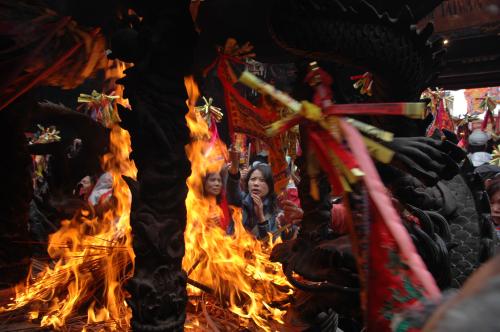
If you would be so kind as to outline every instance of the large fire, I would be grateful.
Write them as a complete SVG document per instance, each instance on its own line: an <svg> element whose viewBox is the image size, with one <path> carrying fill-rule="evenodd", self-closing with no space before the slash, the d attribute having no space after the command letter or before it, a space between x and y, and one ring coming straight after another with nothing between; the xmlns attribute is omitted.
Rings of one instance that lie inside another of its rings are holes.
<svg viewBox="0 0 500 332"><path fill-rule="evenodd" d="M113 208L105 212L103 217L87 218L88 211L73 219L62 221L60 229L49 237L48 253L52 259L57 260L54 266L46 266L45 270L16 289L16 296L12 303L0 309L0 312L16 310L29 305L30 310L29 317L33 319L41 318L40 325L60 329L67 325L67 320L71 318L83 307L88 307L87 324L81 328L85 331L92 330L93 325L105 324L111 329L127 329L132 311L126 306L125 299L127 295L122 289L122 284L132 276L134 256L131 244L130 210L131 206L131 197L129 189L122 175L135 178L137 172L134 163L128 159L130 151L130 138L128 132L116 125L111 129L110 144L110 152L103 157L103 168L113 175Z"/></svg>
<svg viewBox="0 0 500 332"><path fill-rule="evenodd" d="M0 309L0 313L20 310L42 326L63 331L69 325L82 331L129 330L131 311L126 304L127 293L123 289L124 283L133 275L134 259L130 222L131 194L122 175L136 179L137 170L130 158L130 135L116 124L111 128L110 151L103 159L103 168L113 176L113 205L103 215L91 218L91 211L84 211L72 220L62 221L60 230L49 237L48 253L56 263L45 267L43 271L16 288L16 294L11 303ZM218 225L209 222L209 215L213 212L214 204L202 196L202 178L208 172L218 172L224 166L227 149L219 140L210 149L208 141L209 131L206 122L197 117L194 108L199 93L193 80L188 78L185 83L190 96L189 105L190 111L186 118L193 138L186 150L192 166L192 173L188 180L189 192L186 201L187 208L186 251L182 266L188 272L191 284L200 283L203 287L188 286L189 295L200 294L200 288L205 287L212 291L222 305L241 318L240 324L269 331L277 324L282 324L286 308L275 306L293 292L284 276L280 264L269 262L269 253L272 246L271 240L267 243L260 242L245 230L241 222L241 211L234 209L235 233L229 237ZM203 330L203 326L196 321L189 324L186 328ZM81 312L82 308L88 308L86 314Z"/></svg>
<svg viewBox="0 0 500 332"><path fill-rule="evenodd" d="M206 122L200 119L194 110L194 106L199 95L197 87L192 78L186 78L186 86L190 98L188 102L189 112L186 119L191 132L192 142L186 149L193 170L187 181L189 191L186 201L187 213L187 225L185 234L186 252L183 262L183 268L187 271L189 279L209 287L228 309L242 318L243 324L249 327L253 325L267 331L273 330L271 322L281 324L286 311L273 307L273 303L284 298L283 288L287 290L288 296L293 291L282 273L281 264L269 262L269 254L272 244L260 242L244 229L241 220L241 212L237 210L232 214L235 224L235 234L229 237L221 227L209 221L209 217L216 206L202 195L203 178L207 172L219 172L224 165L227 151L222 141L217 141L210 149L209 136L209 129ZM189 286L188 290L189 294L199 294L199 289ZM197 323L188 327L198 330Z"/></svg>
<svg viewBox="0 0 500 332"><path fill-rule="evenodd" d="M0 312L20 310L27 312L30 319L39 321L42 327L50 327L56 330L64 329L69 324L74 327L81 326L81 331L108 330L128 330L131 312L125 301L127 295L122 286L133 274L134 253L132 247L132 241L130 221L131 193L122 175L135 179L138 170L129 158L131 143L129 133L116 124L111 127L109 153L104 156L102 162L103 170L110 173L113 178L113 191L110 209L100 216L92 216L91 211L83 211L71 220L62 220L60 229L49 236L48 250L49 256L57 263L45 266L43 271L33 277L29 277L25 283L16 287L16 295L6 307L0 308ZM124 64L118 64L118 71L109 75L113 79L123 76ZM86 317L81 315L82 308L88 308ZM120 103L128 105L127 101L120 99ZM116 92L121 96L121 90Z"/></svg>

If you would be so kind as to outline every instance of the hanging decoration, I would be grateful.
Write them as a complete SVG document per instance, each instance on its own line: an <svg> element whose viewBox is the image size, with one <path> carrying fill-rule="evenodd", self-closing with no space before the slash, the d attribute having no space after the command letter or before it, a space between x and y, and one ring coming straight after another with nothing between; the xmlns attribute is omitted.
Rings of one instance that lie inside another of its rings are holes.
<svg viewBox="0 0 500 332"><path fill-rule="evenodd" d="M482 124L481 128L484 132L486 130L489 122L490 122L492 127L491 128L493 133L495 133L500 129L499 126L499 121L498 115L496 121L493 112L495 110L497 103L494 99L487 95L485 95L485 96L481 98L476 98L482 101L479 105L479 108L484 111L485 115Z"/></svg>
<svg viewBox="0 0 500 332"><path fill-rule="evenodd" d="M500 167L500 145L497 145L494 149L492 153L492 158L489 163L496 166Z"/></svg>
<svg viewBox="0 0 500 332"><path fill-rule="evenodd" d="M485 111L480 106L482 97L490 93L490 88L474 88L472 89L466 89L464 90L464 94L467 104L467 113L470 114L481 114Z"/></svg>
<svg viewBox="0 0 500 332"><path fill-rule="evenodd" d="M480 118L476 115L473 115L465 114L464 117L459 117L456 121L456 130L459 140L458 144L457 145L462 148L467 149L468 147L468 142L469 136L471 132L471 123L476 121Z"/></svg>
<svg viewBox="0 0 500 332"><path fill-rule="evenodd" d="M351 76L350 79L352 80L356 80L356 81L353 85L354 89L358 90L359 89L360 94L365 95L372 96L372 92L373 76L370 72L365 72L364 74L360 75Z"/></svg>
<svg viewBox="0 0 500 332"><path fill-rule="evenodd" d="M269 154L268 158L273 172L273 177L275 186L275 190L278 194L283 191L288 183L287 171L287 164L282 146L280 137L270 137L266 135L265 126L279 119L278 115L264 108L257 107L245 98L242 95L235 86L238 80L237 76L233 70L233 66L244 66L246 60L256 56L252 53L253 45L246 43L240 47L234 39L229 38L223 48L219 48L219 54L216 60L210 66L205 69L205 76L210 70L215 69L224 91L225 104L228 120L230 136L234 139L236 133L241 133L260 140L268 146L269 150Z"/></svg>
<svg viewBox="0 0 500 332"><path fill-rule="evenodd" d="M203 96L202 98L205 104L204 105L195 107L195 109L205 120L209 125L210 126L212 126L212 124L217 123L221 121L223 117L223 113L221 112L221 108L217 107L216 107L212 104L214 99L210 97L208 100Z"/></svg>
<svg viewBox="0 0 500 332"><path fill-rule="evenodd" d="M35 133L31 139L30 138L29 144L44 144L51 143L61 141L60 132L55 126L50 126L46 128L39 124L37 126L39 130Z"/></svg>
<svg viewBox="0 0 500 332"><path fill-rule="evenodd" d="M228 161L228 157L224 149L220 147L219 134L217 128L217 124L222 120L223 114L220 108L213 105L213 98L206 99L206 97L202 97L205 105L193 107L196 113L196 116L201 118L207 124L208 130L208 144L205 153L214 157L218 158L222 160ZM216 151L211 151L216 148Z"/></svg>
<svg viewBox="0 0 500 332"><path fill-rule="evenodd" d="M120 122L120 118L116 109L114 106L114 102L120 98L119 96L114 94L114 91L111 95L107 95L103 93L98 93L97 91L93 90L91 94L80 94L78 98L78 103L83 103L86 112L91 118L100 123L107 128L111 128L112 125Z"/></svg>
<svg viewBox="0 0 500 332"><path fill-rule="evenodd" d="M50 155L32 155L33 172L32 174L33 188L35 196L43 194L48 190L48 185L46 179L49 169L49 161L51 157ZM50 126L46 128L38 123L38 130L34 134L28 133L26 134L29 139L28 143L29 145L40 144L47 144L61 141L60 131L54 126Z"/></svg>
<svg viewBox="0 0 500 332"><path fill-rule="evenodd" d="M453 101L451 96L446 96L446 92L442 89L436 87L436 90L432 90L429 88L423 92L421 98L430 98L430 110L434 118L432 123L428 128L426 135L431 137L434 132L437 129L441 131L444 129L454 133L455 129L451 115L450 116L448 105L452 105Z"/></svg>
<svg viewBox="0 0 500 332"><path fill-rule="evenodd" d="M389 162L394 152L383 146L383 142L392 140L391 134L374 127L345 117L352 114L381 114L404 115L421 119L425 113L424 103L356 104L335 105L332 100L331 77L313 63L306 80L314 89L313 103L306 101L299 102L247 72L241 74L240 81L263 94L268 94L294 111L292 115L273 123L268 129L268 135L274 135L285 131L300 123L310 145L307 158L309 176L311 176L311 188L317 187L314 181L321 168L327 175L335 193L343 193L346 202L358 201L349 213L351 239L359 267L362 290L361 300L365 318L369 331L389 331L392 319L399 312L412 305L416 305L425 297L435 299L440 296L440 292L417 252L409 235L404 227L380 178L371 157ZM311 196L317 195L317 189L311 189ZM353 197L363 197L361 201Z"/></svg>

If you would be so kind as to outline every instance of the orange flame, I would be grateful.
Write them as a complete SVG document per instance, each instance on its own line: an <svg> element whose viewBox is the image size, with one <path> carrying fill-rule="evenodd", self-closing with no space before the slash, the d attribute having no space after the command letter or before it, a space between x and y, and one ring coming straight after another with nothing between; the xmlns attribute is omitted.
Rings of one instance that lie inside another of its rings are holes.
<svg viewBox="0 0 500 332"><path fill-rule="evenodd" d="M130 221L131 193L122 175L135 179L137 172L135 165L129 158L131 143L129 133L116 124L111 128L110 139L110 152L103 157L103 169L111 174L113 179L113 197L110 201L111 208L101 216L89 219L90 211L85 211L71 220L62 220L60 229L49 236L48 252L51 258L57 261L53 267L48 266L33 279L28 279L25 284L16 287L16 298L5 307L0 308L0 312L16 310L30 305L29 318L34 319L41 317L41 326L59 330L64 329L71 317L83 306L88 306L87 322L82 331L87 331L96 323L105 323L110 330L126 330L129 326L132 311L127 306L125 300L128 295L121 287L133 274L135 256L133 251Z"/></svg>
<svg viewBox="0 0 500 332"><path fill-rule="evenodd" d="M116 112L116 104L119 104L129 109L131 108L128 99L123 99L124 85L116 85L115 82L116 80L125 76L124 71L129 68L133 66L133 63L128 63L115 59L113 60L108 60L108 65L105 71L105 80L111 83L110 89L114 90L116 96L120 96L117 102L114 106Z"/></svg>
<svg viewBox="0 0 500 332"><path fill-rule="evenodd" d="M191 132L192 141L186 149L193 170L187 181L189 191L186 201L187 213L187 225L185 234L186 252L183 262L183 267L189 274L189 278L212 288L223 303L227 302L231 311L244 319L248 327L252 322L263 330L271 331L270 321L283 323L282 319L286 311L271 307L271 303L292 293L291 287L282 272L281 264L269 262L269 255L272 244L261 243L245 230L241 220L241 209L232 214L235 225L235 234L229 237L223 229L208 220L213 211L213 202L203 196L203 177L209 172L219 172L224 165L224 156L228 152L222 141L217 141L216 148L207 149L209 133L207 124L198 117L194 110L194 106L199 95L197 87L192 78L186 78L185 82L189 97L188 105L189 109L186 119ZM188 292L197 294L200 290L188 285ZM287 295L279 291L280 286L289 290Z"/></svg>

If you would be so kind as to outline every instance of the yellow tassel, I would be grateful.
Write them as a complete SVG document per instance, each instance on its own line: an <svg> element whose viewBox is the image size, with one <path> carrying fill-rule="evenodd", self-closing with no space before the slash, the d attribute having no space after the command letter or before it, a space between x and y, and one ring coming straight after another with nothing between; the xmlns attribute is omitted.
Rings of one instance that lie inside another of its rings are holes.
<svg viewBox="0 0 500 332"><path fill-rule="evenodd" d="M318 122L323 119L323 116L322 109L316 105L310 102L306 101L302 101L302 107L301 112L305 118L315 122Z"/></svg>
<svg viewBox="0 0 500 332"><path fill-rule="evenodd" d="M290 122L296 119L299 115L297 114L293 114L286 117L276 121L272 123L265 128L267 136L272 137L277 135L284 131L285 126Z"/></svg>
<svg viewBox="0 0 500 332"><path fill-rule="evenodd" d="M344 192L352 192L352 189L349 183L346 179L345 177L341 176L340 177L340 181L342 185Z"/></svg>
<svg viewBox="0 0 500 332"><path fill-rule="evenodd" d="M279 121L274 122L265 128L267 136L272 137L280 133L281 128L287 123L282 120L277 120Z"/></svg>
<svg viewBox="0 0 500 332"><path fill-rule="evenodd" d="M379 161L386 164L390 163L395 153L391 150L383 145L368 138L363 136L363 140L371 156L378 161Z"/></svg>

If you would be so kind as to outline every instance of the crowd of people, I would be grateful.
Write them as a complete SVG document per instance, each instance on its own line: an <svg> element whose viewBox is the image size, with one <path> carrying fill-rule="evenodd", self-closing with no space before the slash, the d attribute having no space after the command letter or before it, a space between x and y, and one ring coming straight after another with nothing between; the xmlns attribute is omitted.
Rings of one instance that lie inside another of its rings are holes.
<svg viewBox="0 0 500 332"><path fill-rule="evenodd" d="M265 156L257 155L248 166L240 163L240 152L236 150L229 150L230 160L219 172L207 172L202 179L203 187L203 197L209 202L210 210L207 222L220 227L229 235L234 233L234 221L231 216L230 207L242 208L242 223L246 230L251 233L258 239L265 240L270 235L275 239L290 240L296 236L301 224L304 213L301 207L297 186L300 181L299 171L289 160L289 166L287 170L288 178L288 184L283 192L276 194L272 170ZM334 202L332 209L332 217L331 228L338 234L347 234L347 226L345 220L344 206L340 202Z"/></svg>
<svg viewBox="0 0 500 332"><path fill-rule="evenodd" d="M289 164L288 173L289 181L285 191L281 193L275 193L272 170L265 157L256 156L249 166L240 163L240 153L235 150L230 150L230 159L226 166L218 173L207 173L203 180L203 194L210 201L211 207L210 222L217 224L225 230L227 234L234 234L234 223L229 212L229 206L234 206L242 209L242 223L246 229L259 239L265 239L271 233L275 238L280 237L285 240L295 237L300 226L304 213L301 207L297 186L300 180L299 171ZM482 180L490 201L492 220L497 230L497 234L500 240L500 167L489 163L492 159L492 138L487 132L477 129L470 134L468 148L468 161L474 168L474 173ZM330 228L337 234L344 234L349 232L345 218L345 209L341 201L332 200L331 219Z"/></svg>
<svg viewBox="0 0 500 332"><path fill-rule="evenodd" d="M207 222L220 226L229 235L234 234L234 221L230 212L232 207L242 208L242 225L258 239L266 239L270 234L275 238L280 237L285 240L294 238L299 230L304 213L301 207L297 186L300 181L299 171L289 159L288 176L289 180L286 189L281 193L276 193L274 189L273 173L266 156L261 154L254 156L251 164L240 163L240 152L234 149L230 149L228 163L218 172L210 172L204 175L202 193L209 203L210 211ZM493 141L491 135L480 129L476 129L468 136L468 161L474 168L474 173L482 180L490 202L492 220L500 237L500 167L491 163L492 159ZM74 194L97 212L106 210L111 205L109 201L112 196L112 176L108 173L85 176L76 186ZM332 200L331 221L330 227L335 234L344 234L348 232L345 216L345 209L341 201Z"/></svg>
<svg viewBox="0 0 500 332"><path fill-rule="evenodd" d="M500 240L500 167L490 163L492 160L492 152L493 148L491 135L480 129L476 129L469 135L468 144L468 157L474 168L474 172L483 182L490 202L491 214L491 219L494 224L496 229L497 236Z"/></svg>

